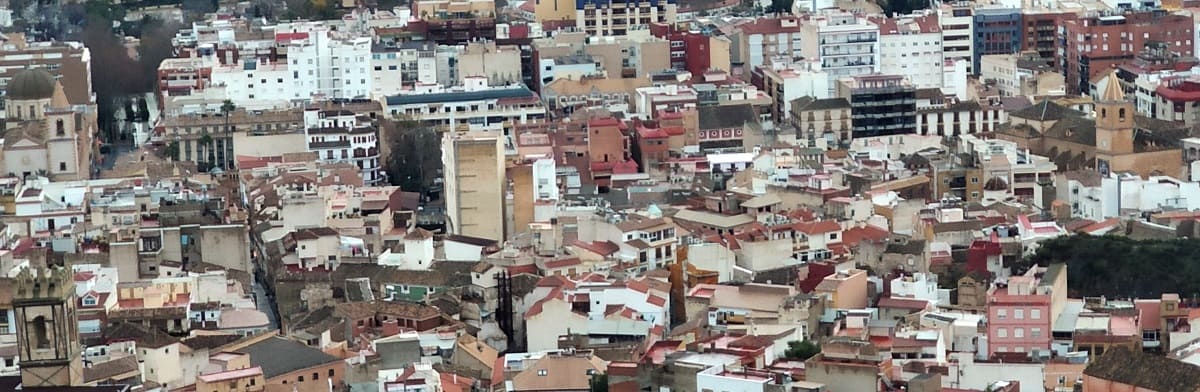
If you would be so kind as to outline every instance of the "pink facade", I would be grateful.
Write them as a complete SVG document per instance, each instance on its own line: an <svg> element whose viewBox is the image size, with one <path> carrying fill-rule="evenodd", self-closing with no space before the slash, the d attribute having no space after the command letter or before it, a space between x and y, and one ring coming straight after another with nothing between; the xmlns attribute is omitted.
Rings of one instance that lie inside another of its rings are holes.
<svg viewBox="0 0 1200 392"><path fill-rule="evenodd" d="M1037 293L1038 279L1032 276L1017 276L1010 278L1007 285L1002 284L995 286L989 291L987 301L987 333L988 339L987 346L989 358L997 353L1014 352L1049 351L1052 339L1051 332L1052 321L1051 310L1051 296L1047 293Z"/></svg>

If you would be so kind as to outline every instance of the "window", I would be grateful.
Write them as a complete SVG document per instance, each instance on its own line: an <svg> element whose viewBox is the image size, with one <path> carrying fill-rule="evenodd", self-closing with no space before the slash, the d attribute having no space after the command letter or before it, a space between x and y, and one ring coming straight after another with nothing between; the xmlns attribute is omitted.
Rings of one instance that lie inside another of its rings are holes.
<svg viewBox="0 0 1200 392"><path fill-rule="evenodd" d="M1002 320L1007 318L1007 309L997 309L996 312L996 318Z"/></svg>
<svg viewBox="0 0 1200 392"><path fill-rule="evenodd" d="M1013 332L1014 332L1014 338L1024 338L1024 329L1022 328L1015 328Z"/></svg>
<svg viewBox="0 0 1200 392"><path fill-rule="evenodd" d="M539 377L540 376L547 376L548 372L546 369L539 369L537 373Z"/></svg>
<svg viewBox="0 0 1200 392"><path fill-rule="evenodd" d="M333 378L335 373L334 369L329 369L328 372L328 378Z"/></svg>
<svg viewBox="0 0 1200 392"><path fill-rule="evenodd" d="M1003 328L997 328L996 333L997 337L1002 338L1007 338L1007 329Z"/></svg>
<svg viewBox="0 0 1200 392"><path fill-rule="evenodd" d="M1022 309L1015 309L1013 313L1014 317L1014 319L1024 319L1024 310Z"/></svg>
<svg viewBox="0 0 1200 392"><path fill-rule="evenodd" d="M1039 309L1031 309L1030 314L1030 318L1036 320L1041 318L1041 310Z"/></svg>
<svg viewBox="0 0 1200 392"><path fill-rule="evenodd" d="M319 373L315 372L313 373L312 374L312 380L319 380Z"/></svg>
<svg viewBox="0 0 1200 392"><path fill-rule="evenodd" d="M1035 338L1040 338L1041 336L1041 329L1036 327L1030 329L1030 337Z"/></svg>
<svg viewBox="0 0 1200 392"><path fill-rule="evenodd" d="M82 301L84 306L95 306L97 301L95 297L87 296Z"/></svg>
<svg viewBox="0 0 1200 392"><path fill-rule="evenodd" d="M62 171L66 171L67 169L67 167L65 162L60 162L59 166L59 170Z"/></svg>
<svg viewBox="0 0 1200 392"><path fill-rule="evenodd" d="M64 123L62 119L57 119L56 122L56 136L57 136L61 137L65 135Z"/></svg>
<svg viewBox="0 0 1200 392"><path fill-rule="evenodd" d="M302 376L298 376L297 382L304 382L305 380L303 376L301 375Z"/></svg>

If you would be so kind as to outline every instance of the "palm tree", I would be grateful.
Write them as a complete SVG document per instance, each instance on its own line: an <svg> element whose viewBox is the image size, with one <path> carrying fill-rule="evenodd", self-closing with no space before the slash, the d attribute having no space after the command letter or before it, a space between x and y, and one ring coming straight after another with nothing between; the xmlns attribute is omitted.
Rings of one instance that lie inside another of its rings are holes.
<svg viewBox="0 0 1200 392"><path fill-rule="evenodd" d="M226 150L230 149L229 145L230 141L229 135L230 127L229 129L230 114L236 110L236 105L230 100L227 99L222 102L220 109L223 114L225 122L225 125L223 134L225 138L223 143ZM229 151L224 151L222 155L227 162L229 159ZM230 168L226 161L222 163L226 170Z"/></svg>

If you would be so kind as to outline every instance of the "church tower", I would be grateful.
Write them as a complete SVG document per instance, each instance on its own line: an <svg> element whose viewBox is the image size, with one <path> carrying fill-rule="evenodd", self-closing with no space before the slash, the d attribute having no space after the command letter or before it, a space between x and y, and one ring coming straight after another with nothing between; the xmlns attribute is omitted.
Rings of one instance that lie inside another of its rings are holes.
<svg viewBox="0 0 1200 392"><path fill-rule="evenodd" d="M1096 109L1096 128L1095 126L1097 156L1101 158L1110 158L1115 155L1133 154L1134 122L1135 109L1132 103L1126 100L1115 70L1109 72L1107 85L1099 99L1095 104Z"/></svg>
<svg viewBox="0 0 1200 392"><path fill-rule="evenodd" d="M24 268L15 278L12 304L15 312L15 323L17 327L21 382L24 388L48 387L81 386L83 381L77 320L75 310L73 275L69 267L50 267L46 268Z"/></svg>

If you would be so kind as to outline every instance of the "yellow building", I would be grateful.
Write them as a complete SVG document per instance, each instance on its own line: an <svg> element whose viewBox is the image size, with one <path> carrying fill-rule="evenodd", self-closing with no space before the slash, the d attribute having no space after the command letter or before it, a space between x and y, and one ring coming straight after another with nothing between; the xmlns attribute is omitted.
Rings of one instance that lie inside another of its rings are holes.
<svg viewBox="0 0 1200 392"><path fill-rule="evenodd" d="M442 146L444 169L446 211L448 231L455 234L501 241L505 240L505 215L504 211L506 179L502 136L497 132L470 131L466 132L450 132L445 135Z"/></svg>

